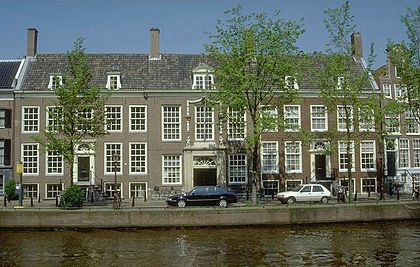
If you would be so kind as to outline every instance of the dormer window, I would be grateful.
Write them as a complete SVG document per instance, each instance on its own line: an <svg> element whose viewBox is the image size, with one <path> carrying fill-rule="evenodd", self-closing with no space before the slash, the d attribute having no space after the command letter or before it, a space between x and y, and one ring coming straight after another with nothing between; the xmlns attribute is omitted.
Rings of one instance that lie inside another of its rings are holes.
<svg viewBox="0 0 420 267"><path fill-rule="evenodd" d="M62 78L62 76L57 76L57 75L55 76L50 76L49 84L48 85L48 89L52 89L53 90L58 88L58 87L63 85Z"/></svg>
<svg viewBox="0 0 420 267"><path fill-rule="evenodd" d="M299 89L299 86L295 77L293 76L285 76L285 84L286 88L291 89Z"/></svg>
<svg viewBox="0 0 420 267"><path fill-rule="evenodd" d="M107 81L106 88L112 90L116 90L121 88L121 84L120 75L118 74L109 74L108 77Z"/></svg>
<svg viewBox="0 0 420 267"><path fill-rule="evenodd" d="M213 76L212 74L195 74L194 77L194 84L193 88L196 89L206 89L211 88L211 87L214 83Z"/></svg>
<svg viewBox="0 0 420 267"><path fill-rule="evenodd" d="M195 89L206 89L213 88L214 82L214 78L213 71L210 67L203 63L200 63L199 66L193 69L193 84L192 88Z"/></svg>

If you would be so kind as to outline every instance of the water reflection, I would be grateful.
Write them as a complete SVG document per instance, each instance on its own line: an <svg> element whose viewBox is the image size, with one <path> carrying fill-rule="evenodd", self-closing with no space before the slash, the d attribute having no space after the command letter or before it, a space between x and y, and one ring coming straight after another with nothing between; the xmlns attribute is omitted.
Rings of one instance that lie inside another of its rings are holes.
<svg viewBox="0 0 420 267"><path fill-rule="evenodd" d="M278 227L262 228L202 229L160 230L136 230L132 229L67 231L62 230L50 231L0 231L0 266L202 266L419 266L420 262L420 222L395 222L393 223L356 224L340 224L313 226Z"/></svg>

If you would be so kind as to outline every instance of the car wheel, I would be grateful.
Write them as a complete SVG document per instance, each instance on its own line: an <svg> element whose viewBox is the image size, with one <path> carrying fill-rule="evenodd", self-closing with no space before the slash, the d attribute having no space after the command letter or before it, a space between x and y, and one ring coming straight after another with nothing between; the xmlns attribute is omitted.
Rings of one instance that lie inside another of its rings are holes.
<svg viewBox="0 0 420 267"><path fill-rule="evenodd" d="M321 199L321 203L325 203L324 204L328 203L328 198L326 197L322 197Z"/></svg>
<svg viewBox="0 0 420 267"><path fill-rule="evenodd" d="M221 199L219 202L219 206L225 208L226 208L228 204L226 200L225 199Z"/></svg>
<svg viewBox="0 0 420 267"><path fill-rule="evenodd" d="M177 202L177 206L181 208L184 208L186 206L186 202L184 200L180 200Z"/></svg>
<svg viewBox="0 0 420 267"><path fill-rule="evenodd" d="M287 200L287 204L292 204L297 201L295 199L294 197L289 197Z"/></svg>

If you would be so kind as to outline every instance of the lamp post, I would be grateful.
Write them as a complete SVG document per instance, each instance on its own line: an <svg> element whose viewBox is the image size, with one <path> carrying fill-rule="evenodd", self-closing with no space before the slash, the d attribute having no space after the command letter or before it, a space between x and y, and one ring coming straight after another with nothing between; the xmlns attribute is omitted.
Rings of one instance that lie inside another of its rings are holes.
<svg viewBox="0 0 420 267"><path fill-rule="evenodd" d="M117 195L118 197L117 186L117 162L119 158L119 157L118 153L114 153L112 156L113 161L114 173L114 199Z"/></svg>

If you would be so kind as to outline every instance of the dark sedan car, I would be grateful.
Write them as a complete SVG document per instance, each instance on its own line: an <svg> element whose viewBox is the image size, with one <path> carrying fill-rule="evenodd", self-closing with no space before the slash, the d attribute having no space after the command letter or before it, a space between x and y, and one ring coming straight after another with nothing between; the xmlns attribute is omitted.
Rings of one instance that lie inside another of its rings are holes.
<svg viewBox="0 0 420 267"><path fill-rule="evenodd" d="M218 205L221 207L227 207L229 204L238 202L234 192L231 192L224 188L220 186L197 186L189 192L178 195L173 196L167 199L166 204L181 207L196 205Z"/></svg>

